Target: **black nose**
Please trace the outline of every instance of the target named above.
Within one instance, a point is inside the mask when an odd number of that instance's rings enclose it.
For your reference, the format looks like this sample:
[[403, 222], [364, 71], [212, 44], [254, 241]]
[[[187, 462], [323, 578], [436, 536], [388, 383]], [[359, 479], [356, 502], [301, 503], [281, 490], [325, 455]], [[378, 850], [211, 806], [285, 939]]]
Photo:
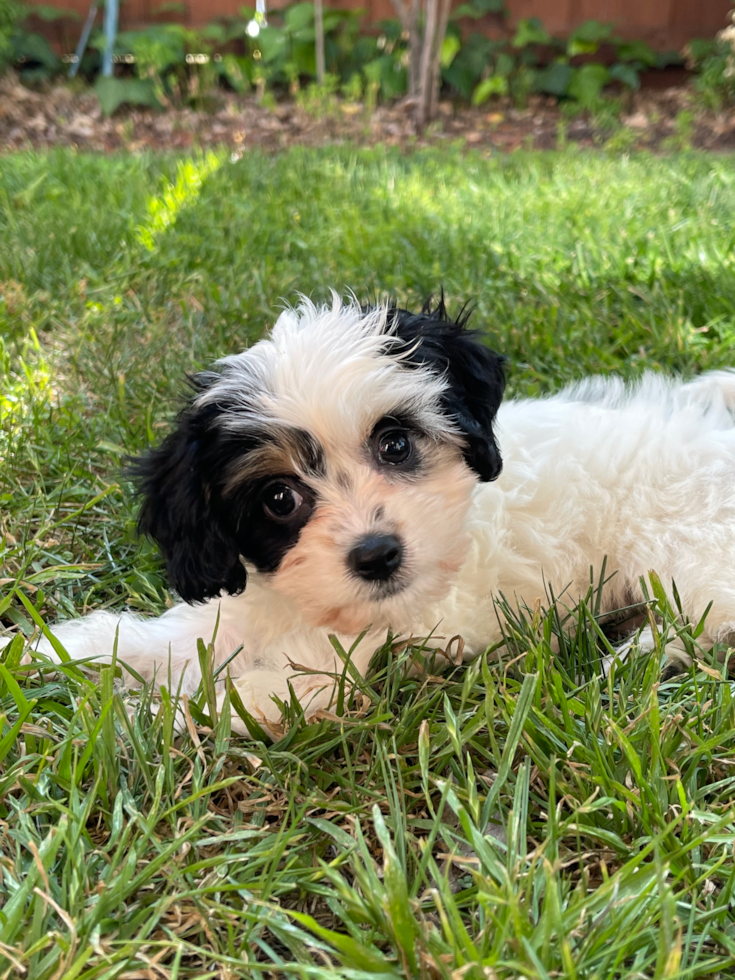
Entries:
[[369, 581], [384, 581], [391, 577], [400, 566], [403, 554], [403, 547], [399, 539], [393, 535], [374, 535], [367, 535], [349, 552], [348, 559], [349, 568], [362, 578]]

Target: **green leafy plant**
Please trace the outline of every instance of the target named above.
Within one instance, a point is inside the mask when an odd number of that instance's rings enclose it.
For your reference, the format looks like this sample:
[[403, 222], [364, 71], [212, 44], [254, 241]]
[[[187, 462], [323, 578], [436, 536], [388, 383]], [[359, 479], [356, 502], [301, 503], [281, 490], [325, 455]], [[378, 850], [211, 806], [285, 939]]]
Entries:
[[[538, 18], [520, 20], [511, 44], [488, 38], [476, 32], [471, 33], [443, 74], [444, 81], [474, 104], [480, 104], [494, 95], [511, 95], [516, 104], [523, 105], [532, 91], [574, 101], [580, 108], [591, 109], [596, 105], [605, 86], [615, 81], [630, 89], [639, 88], [641, 71], [658, 64], [659, 59], [653, 50], [642, 41], [626, 42], [616, 37], [612, 25], [593, 20], [584, 23], [565, 41], [552, 37]], [[611, 65], [591, 59], [604, 45], [612, 49], [615, 59]]]
[[[515, 66], [515, 61], [511, 57], [501, 58], [505, 51], [504, 42], [488, 38], [478, 32], [473, 32], [468, 35], [450, 65], [442, 69], [442, 77], [445, 83], [452, 87], [462, 98], [470, 100], [473, 96], [477, 86], [492, 76], [506, 77]], [[459, 28], [455, 25], [450, 25], [450, 31], [456, 31], [459, 35]], [[485, 99], [478, 99], [476, 103]], [[491, 94], [488, 90], [487, 97]]]
[[[213, 23], [201, 30], [191, 30], [179, 24], [153, 25], [140, 30], [122, 32], [117, 35], [115, 53], [117, 62], [133, 73], [111, 78], [97, 78], [95, 88], [105, 113], [110, 114], [123, 104], [139, 105], [157, 108], [173, 105], [194, 104], [202, 108], [223, 79], [235, 91], [246, 91], [252, 84], [254, 74], [252, 58], [227, 51], [223, 54], [216, 49], [225, 47], [235, 39], [245, 36], [244, 25], [238, 22], [229, 24]], [[90, 44], [101, 51], [106, 42], [99, 32]]]
[[[280, 15], [275, 14], [253, 39], [247, 38], [251, 54], [259, 53], [259, 60], [270, 84], [280, 84], [294, 86], [294, 82], [316, 79], [314, 4], [309, 2], [299, 2], [286, 8]], [[348, 78], [355, 69], [354, 56], [361, 12], [328, 8], [324, 10], [325, 60], [327, 72], [342, 78]]]
[[[116, 77], [94, 82], [104, 110], [108, 115], [124, 104], [158, 107], [190, 105], [205, 109], [221, 85], [240, 93], [254, 88], [262, 101], [273, 102], [280, 91], [298, 95], [305, 86], [310, 91], [300, 102], [312, 112], [330, 111], [338, 90], [353, 102], [362, 98], [368, 108], [403, 96], [408, 89], [409, 47], [407, 32], [397, 18], [381, 21], [376, 34], [360, 31], [361, 10], [326, 9], [324, 15], [326, 72], [336, 80], [329, 92], [310, 88], [316, 77], [314, 4], [303, 0], [276, 12], [252, 37], [247, 26], [257, 19], [255, 10], [243, 6], [237, 17], [216, 21], [197, 31], [176, 23], [164, 23], [119, 33], [115, 46]], [[470, 0], [454, 9], [439, 53], [442, 84], [463, 99], [479, 106], [492, 98], [510, 96], [517, 106], [525, 105], [531, 92], [543, 93], [572, 104], [572, 110], [596, 111], [607, 86], [616, 84], [630, 91], [639, 87], [641, 71], [671, 62], [671, 56], [659, 56], [641, 40], [625, 41], [616, 36], [613, 25], [595, 20], [584, 21], [565, 41], [552, 36], [537, 17], [520, 20], [511, 39], [491, 38], [475, 30], [465, 36], [458, 20], [505, 13], [503, 0]], [[27, 12], [19, 0], [3, 0], [0, 9], [0, 65], [14, 65], [28, 82], [59, 73], [61, 62], [43, 36], [23, 30], [23, 18]], [[734, 98], [732, 41], [724, 31], [715, 42], [690, 44], [690, 60], [699, 68], [698, 89], [704, 102], [717, 107]], [[98, 30], [82, 66], [82, 74], [93, 80], [105, 39]], [[33, 13], [49, 19], [69, 16], [69, 12], [38, 6]]]
[[21, 21], [26, 15], [26, 7], [18, 0], [4, 0], [0, 5], [0, 73], [14, 63], [14, 54], [13, 37]]
[[407, 90], [408, 47], [400, 23], [396, 20], [385, 20], [380, 22], [380, 34], [375, 38], [365, 37], [361, 39], [354, 52], [355, 67], [361, 64], [361, 70], [366, 82], [366, 92], [369, 104], [374, 104], [380, 98], [386, 101], [401, 97]]
[[464, 18], [478, 19], [488, 14], [506, 14], [506, 8], [505, 0], [469, 0], [469, 2], [463, 2], [454, 9], [451, 16], [453, 20]]
[[695, 132], [695, 115], [689, 110], [683, 109], [678, 112], [675, 118], [672, 134], [663, 141], [663, 148], [671, 152], [685, 152], [692, 149], [692, 143]]
[[25, 29], [26, 20], [31, 15], [48, 23], [74, 21], [78, 20], [78, 14], [74, 11], [42, 4], [29, 7], [15, 0], [0, 0], [0, 73], [10, 67], [16, 68], [24, 82], [34, 82], [47, 80], [57, 74], [61, 67], [61, 61], [43, 34]]
[[718, 110], [735, 102], [735, 18], [735, 10], [731, 14], [731, 24], [719, 33], [714, 40], [694, 39], [685, 48], [688, 66], [696, 70], [695, 89], [701, 102], [708, 108]]
[[332, 115], [338, 111], [337, 93], [339, 89], [339, 77], [329, 72], [321, 85], [316, 82], [312, 82], [306, 88], [300, 88], [296, 95], [296, 103], [312, 116], [319, 118]]
[[158, 108], [162, 107], [157, 97], [153, 82], [148, 79], [108, 77], [99, 76], [96, 81], [94, 87], [104, 114], [110, 116], [123, 104]]
[[22, 79], [26, 82], [41, 81], [52, 77], [58, 73], [61, 67], [61, 62], [44, 36], [36, 32], [28, 32], [24, 30], [17, 30], [12, 39], [12, 61], [19, 71]]

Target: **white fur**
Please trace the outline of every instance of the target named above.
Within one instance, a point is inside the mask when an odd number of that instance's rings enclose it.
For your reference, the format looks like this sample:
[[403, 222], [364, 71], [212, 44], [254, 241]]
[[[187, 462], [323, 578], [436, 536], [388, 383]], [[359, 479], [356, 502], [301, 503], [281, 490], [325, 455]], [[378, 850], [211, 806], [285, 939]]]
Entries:
[[[387, 632], [431, 638], [438, 648], [460, 634], [466, 656], [478, 655], [501, 637], [495, 598], [500, 594], [531, 606], [546, 599], [549, 584], [570, 603], [588, 591], [591, 568], [616, 573], [604, 593], [605, 609], [614, 609], [640, 598], [639, 577], [654, 568], [667, 586], [675, 580], [686, 614], [696, 621], [713, 600], [702, 642], [735, 639], [735, 371], [716, 371], [686, 385], [651, 373], [630, 387], [616, 378], [591, 378], [545, 399], [508, 401], [501, 406], [496, 427], [505, 467], [497, 483], [472, 484], [453, 425], [437, 409], [443, 381], [423, 370], [409, 369], [383, 352], [384, 312], [365, 314], [336, 300], [331, 309], [306, 305], [283, 314], [268, 341], [220, 363], [227, 382], [267, 424], [294, 424], [316, 434], [335, 470], [351, 474], [348, 490], [327, 476], [318, 490], [326, 502], [319, 539], [304, 531], [299, 546], [309, 574], [292, 569], [265, 576], [251, 569], [246, 592], [193, 606], [179, 604], [155, 620], [103, 611], [59, 626], [55, 634], [74, 658], [109, 659], [117, 632], [119, 659], [159, 683], [181, 683], [185, 693], [198, 686], [197, 639], [211, 640], [219, 617], [214, 649], [218, 665], [241, 647], [228, 669], [248, 710], [275, 726], [280, 714], [270, 695], [288, 700], [288, 681], [311, 712], [330, 703], [335, 675], [343, 670], [327, 635], [333, 631], [347, 650], [364, 628], [372, 627], [352, 656], [361, 673]], [[360, 456], [359, 444], [375, 418], [408, 401], [436, 435], [436, 457], [426, 481], [407, 486], [375, 475]], [[371, 604], [369, 593], [344, 576], [338, 557], [358, 533], [371, 529], [377, 505], [385, 506], [387, 527], [399, 527], [406, 541], [412, 583], [401, 595]], [[334, 599], [337, 630], [331, 629], [327, 612], [315, 611], [316, 582], [326, 605]], [[36, 647], [49, 655], [51, 646], [43, 639]], [[299, 665], [324, 675], [299, 674]], [[217, 398], [217, 387], [198, 398]]]

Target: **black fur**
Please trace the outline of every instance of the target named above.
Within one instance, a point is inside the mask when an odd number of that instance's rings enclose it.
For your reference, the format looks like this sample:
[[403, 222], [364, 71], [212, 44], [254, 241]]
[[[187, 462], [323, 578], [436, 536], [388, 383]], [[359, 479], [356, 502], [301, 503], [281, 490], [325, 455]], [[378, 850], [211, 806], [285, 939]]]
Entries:
[[[274, 433], [253, 429], [246, 408], [228, 403], [224, 393], [217, 401], [200, 406], [188, 405], [179, 415], [175, 430], [155, 449], [131, 464], [131, 474], [143, 499], [138, 530], [156, 540], [165, 559], [170, 583], [186, 602], [196, 602], [217, 596], [223, 591], [234, 595], [244, 590], [247, 578], [240, 554], [262, 571], [274, 571], [296, 540], [314, 505], [313, 491], [297, 479], [290, 480], [306, 501], [298, 522], [278, 524], [266, 519], [259, 495], [275, 474], [232, 481], [233, 470], [259, 445], [274, 438]], [[318, 472], [324, 466], [320, 448], [308, 433], [289, 429], [289, 446], [302, 457], [306, 470]], [[189, 378], [197, 395], [221, 380], [221, 375], [209, 371]], [[224, 428], [216, 423], [223, 413], [239, 413], [243, 414], [243, 426]]]
[[308, 521], [316, 505], [316, 496], [313, 489], [297, 477], [291, 476], [278, 477], [278, 482], [286, 483], [298, 492], [303, 499], [303, 505], [296, 519], [284, 522], [276, 522], [268, 519], [263, 510], [261, 492], [274, 481], [270, 474], [260, 479], [247, 481], [237, 488], [228, 502], [228, 508], [233, 514], [234, 533], [242, 554], [261, 572], [275, 572], [288, 551], [296, 544], [302, 529]]
[[428, 366], [438, 374], [445, 375], [449, 383], [443, 397], [443, 409], [459, 426], [465, 437], [464, 459], [483, 482], [495, 481], [502, 469], [502, 460], [493, 432], [493, 425], [505, 388], [504, 359], [482, 343], [478, 333], [467, 329], [469, 314], [464, 308], [454, 321], [447, 315], [443, 294], [433, 310], [429, 300], [418, 315], [396, 307], [389, 312], [388, 324], [399, 343], [399, 351], [414, 350], [408, 363]]
[[[156, 540], [166, 561], [170, 583], [186, 602], [194, 602], [218, 595], [223, 590], [236, 595], [246, 587], [246, 572], [239, 558], [238, 546], [226, 519], [224, 502], [215, 476], [221, 469], [225, 452], [215, 421], [221, 410], [214, 404], [198, 409], [188, 407], [179, 415], [175, 429], [160, 446], [131, 464], [132, 476], [143, 499], [138, 525], [140, 533], [149, 535]], [[198, 393], [220, 377], [215, 374], [192, 377], [192, 385]], [[243, 444], [239, 450], [243, 452], [248, 448]], [[226, 458], [231, 458], [232, 446]]]

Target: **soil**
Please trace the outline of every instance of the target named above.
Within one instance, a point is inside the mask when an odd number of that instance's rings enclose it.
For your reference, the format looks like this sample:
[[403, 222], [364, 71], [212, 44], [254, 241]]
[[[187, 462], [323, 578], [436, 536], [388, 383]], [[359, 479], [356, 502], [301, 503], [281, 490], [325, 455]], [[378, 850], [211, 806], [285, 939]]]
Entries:
[[420, 134], [416, 132], [409, 100], [369, 111], [363, 104], [332, 100], [308, 111], [298, 100], [269, 105], [260, 104], [255, 96], [220, 95], [208, 111], [169, 108], [165, 111], [123, 109], [105, 119], [93, 90], [75, 91], [64, 84], [37, 92], [23, 86], [14, 75], [0, 78], [0, 151], [67, 146], [94, 151], [182, 150], [225, 145], [237, 153], [256, 146], [272, 152], [294, 145], [312, 146], [346, 143], [354, 145], [392, 145], [409, 148], [459, 141], [468, 146], [504, 151], [526, 148], [550, 149], [564, 143], [625, 149], [642, 148], [665, 151], [694, 147], [719, 151], [735, 149], [735, 108], [715, 113], [700, 108], [691, 86], [648, 87], [620, 98], [621, 113], [609, 109], [573, 115], [553, 98], [533, 96], [524, 110], [501, 99], [476, 108], [448, 101], [441, 102], [437, 119]]

